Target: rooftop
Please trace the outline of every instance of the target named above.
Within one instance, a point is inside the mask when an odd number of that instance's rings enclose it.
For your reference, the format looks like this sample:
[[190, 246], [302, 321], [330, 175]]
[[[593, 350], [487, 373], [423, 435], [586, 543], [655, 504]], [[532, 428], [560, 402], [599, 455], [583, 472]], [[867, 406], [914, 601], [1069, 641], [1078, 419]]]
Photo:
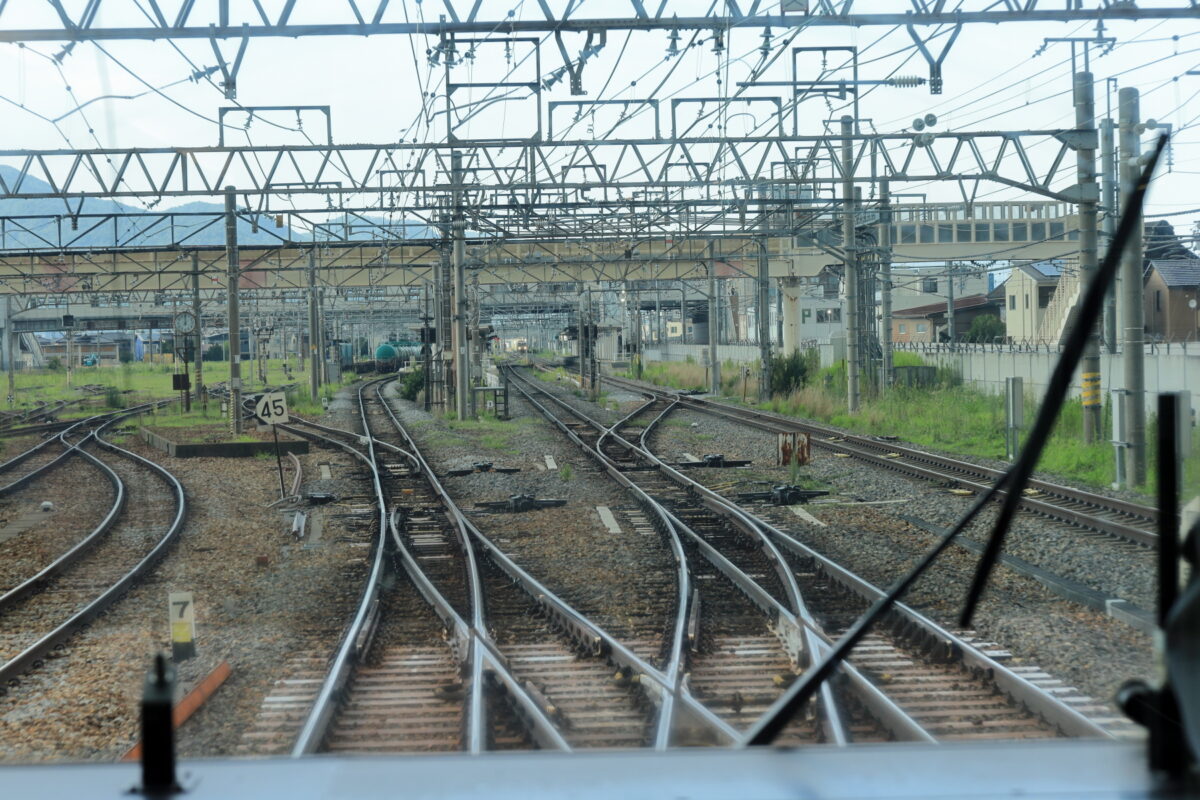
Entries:
[[[945, 314], [947, 305], [945, 302], [940, 302], [894, 311], [892, 317], [915, 318], [920, 318]], [[954, 308], [956, 312], [984, 306], [995, 305], [995, 301], [984, 294], [976, 294], [954, 299]]]
[[1158, 272], [1168, 287], [1173, 288], [1193, 288], [1200, 287], [1200, 259], [1173, 259], [1171, 260], [1150, 260], [1150, 267]]

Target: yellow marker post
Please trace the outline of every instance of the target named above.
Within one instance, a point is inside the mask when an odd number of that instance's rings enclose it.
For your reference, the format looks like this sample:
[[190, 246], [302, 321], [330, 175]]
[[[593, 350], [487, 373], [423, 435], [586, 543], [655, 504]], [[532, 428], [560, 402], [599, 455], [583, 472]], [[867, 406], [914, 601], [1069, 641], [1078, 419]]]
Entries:
[[178, 662], [196, 656], [195, 640], [195, 621], [193, 597], [192, 592], [170, 592], [169, 597], [169, 614], [172, 648], [172, 660]]
[[1082, 403], [1084, 407], [1095, 407], [1101, 405], [1101, 377], [1099, 372], [1090, 372], [1082, 374]]

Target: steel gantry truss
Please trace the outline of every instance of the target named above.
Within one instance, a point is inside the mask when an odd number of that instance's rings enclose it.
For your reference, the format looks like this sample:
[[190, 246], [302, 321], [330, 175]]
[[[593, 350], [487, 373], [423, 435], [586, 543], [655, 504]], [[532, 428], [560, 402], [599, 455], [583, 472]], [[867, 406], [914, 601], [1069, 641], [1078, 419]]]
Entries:
[[[857, 0], [802, 0], [781, 4], [779, 0], [634, 0], [604, 3], [599, 16], [577, 16], [581, 3], [571, 0], [540, 0], [531, 15], [492, 16], [499, 4], [470, 0], [429, 1], [429, 21], [408, 19], [399, 0], [285, 0], [281, 3], [178, 0], [145, 0], [149, 13], [141, 13], [127, 0], [49, 0], [33, 12], [27, 3], [0, 3], [0, 42], [239, 38], [408, 34], [585, 32], [665, 29], [706, 30], [800, 26], [864, 27], [869, 26], [979, 24], [1189, 18], [1196, 14], [1193, 0], [1163, 0], [1142, 6], [1128, 0], [967, 0], [949, 9], [946, 0]], [[589, 12], [599, 11], [596, 4], [588, 4]]]
[[[638, 202], [659, 205], [672, 203], [671, 189], [686, 191], [677, 199], [748, 200], [761, 188], [786, 196], [800, 185], [817, 188], [840, 184], [848, 167], [855, 181], [988, 181], [997, 182], [1048, 197], [1075, 202], [1072, 192], [1052, 188], [1065, 158], [1081, 133], [1065, 130], [732, 137], [582, 140], [534, 142], [506, 140], [418, 144], [283, 145], [252, 147], [114, 148], [86, 150], [0, 150], [0, 163], [14, 167], [15, 175], [0, 175], [0, 199], [61, 199], [65, 214], [82, 213], [85, 198], [211, 198], [232, 184], [244, 198], [319, 196], [338, 201], [329, 210], [358, 194], [378, 198], [376, 209], [443, 209], [450, 189], [450, 154], [462, 154], [468, 205], [474, 209]], [[852, 142], [852, 163], [847, 165], [839, 149], [847, 138]], [[261, 201], [257, 209], [269, 214], [273, 207]]]

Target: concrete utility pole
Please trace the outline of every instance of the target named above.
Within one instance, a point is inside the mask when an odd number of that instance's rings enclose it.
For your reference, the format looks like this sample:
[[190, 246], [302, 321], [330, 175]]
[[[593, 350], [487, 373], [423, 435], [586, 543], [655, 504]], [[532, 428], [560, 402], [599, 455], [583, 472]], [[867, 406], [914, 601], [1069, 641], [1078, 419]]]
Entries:
[[[1101, 121], [1101, 138], [1102, 192], [1106, 213], [1103, 220], [1104, 247], [1106, 254], [1114, 234], [1118, 211], [1116, 167], [1114, 148], [1114, 124], [1112, 119], [1106, 118]], [[1111, 283], [1106, 294], [1104, 313], [1104, 338], [1109, 355], [1117, 353], [1118, 347], [1118, 324], [1117, 299], [1120, 283], [1119, 274]]]
[[589, 292], [581, 291], [579, 297], [577, 341], [578, 351], [580, 389], [583, 390], [586, 386], [588, 374], [587, 333], [588, 327], [588, 308], [590, 297]]
[[892, 384], [893, 376], [892, 305], [892, 286], [891, 259], [892, 253], [891, 226], [890, 183], [887, 179], [882, 179], [879, 184], [880, 213], [878, 239], [880, 254], [881, 298], [881, 327], [880, 332], [882, 356], [880, 380], [880, 392], [887, 392]]
[[462, 182], [462, 154], [454, 150], [451, 155], [452, 204], [453, 208], [452, 228], [453, 262], [453, 338], [455, 373], [455, 407], [458, 420], [467, 419], [469, 388], [469, 360], [466, 323], [467, 317], [467, 304], [464, 267], [465, 255], [463, 201]]
[[858, 267], [856, 246], [853, 171], [853, 118], [846, 114], [841, 119], [842, 146], [841, 150], [843, 202], [843, 231], [844, 269], [846, 285], [847, 375], [847, 388], [848, 410], [853, 413], [859, 411], [860, 399], [859, 376], [861, 358], [859, 328]]
[[[1126, 442], [1126, 475], [1130, 486], [1142, 486], [1146, 479], [1146, 461], [1144, 383], [1144, 320], [1142, 275], [1143, 269], [1143, 224], [1140, 211], [1123, 254], [1121, 268], [1123, 283], [1121, 296], [1123, 308], [1121, 314], [1124, 327], [1123, 345]], [[1119, 91], [1120, 170], [1122, 207], [1126, 204], [1140, 176], [1140, 103], [1138, 89], [1127, 87]]]
[[200, 290], [200, 260], [197, 252], [192, 252], [192, 312], [195, 319], [194, 340], [196, 384], [195, 389], [195, 397], [198, 401], [202, 399], [204, 391], [203, 376], [203, 349], [202, 310]]
[[239, 435], [244, 431], [241, 410], [240, 329], [238, 295], [240, 276], [240, 260], [237, 235], [236, 194], [234, 187], [225, 186], [225, 229], [226, 235], [228, 332], [230, 360], [229, 403], [230, 427], [232, 435]]
[[770, 372], [771, 354], [769, 315], [769, 263], [767, 239], [765, 233], [770, 228], [768, 211], [765, 201], [766, 193], [764, 189], [759, 189], [761, 226], [764, 230], [764, 235], [759, 241], [759, 263], [758, 267], [756, 312], [760, 357], [759, 401], [766, 402], [771, 398]]
[[957, 331], [955, 309], [955, 292], [954, 281], [957, 271], [957, 264], [952, 262], [946, 264], [947, 286], [947, 332], [950, 349], [954, 350], [957, 339]]
[[[1097, 218], [1099, 193], [1096, 181], [1096, 146], [1094, 92], [1094, 79], [1091, 72], [1075, 72], [1073, 91], [1077, 130], [1087, 131], [1076, 150], [1077, 158], [1078, 211], [1080, 222], [1079, 258], [1080, 272], [1080, 290], [1077, 303], [1082, 303], [1085, 294], [1098, 269]], [[1082, 383], [1083, 419], [1083, 439], [1085, 444], [1093, 443], [1102, 435], [1101, 372], [1100, 351], [1098, 331], [1094, 325], [1086, 341], [1080, 368]]]
[[720, 364], [717, 345], [719, 334], [719, 315], [716, 270], [715, 243], [709, 240], [709, 271], [708, 320], [707, 328], [708, 333], [710, 371], [710, 393], [716, 395], [720, 393]]
[[311, 367], [310, 376], [310, 398], [313, 403], [317, 402], [321, 383], [320, 328], [318, 311], [317, 280], [317, 273], [316, 269], [317, 259], [316, 246], [309, 250], [308, 265], [308, 316], [309, 354]]
[[14, 342], [16, 336], [14, 332], [12, 295], [5, 295], [5, 310], [4, 335], [6, 352], [5, 359], [7, 369], [8, 389], [8, 404], [11, 408], [15, 403], [15, 375]]

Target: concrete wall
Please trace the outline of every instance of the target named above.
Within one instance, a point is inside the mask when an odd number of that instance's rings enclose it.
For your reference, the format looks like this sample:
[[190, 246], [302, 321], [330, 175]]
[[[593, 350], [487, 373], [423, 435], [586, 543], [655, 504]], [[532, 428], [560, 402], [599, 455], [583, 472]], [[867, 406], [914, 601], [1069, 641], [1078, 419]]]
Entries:
[[[1039, 396], [1044, 393], [1050, 375], [1059, 356], [1057, 348], [1022, 351], [1001, 346], [961, 344], [952, 350], [947, 345], [932, 345], [909, 348], [896, 347], [897, 351], [915, 352], [925, 363], [954, 369], [962, 376], [964, 383], [990, 393], [1002, 394], [1006, 377], [1023, 377], [1027, 391]], [[1155, 413], [1157, 392], [1190, 390], [1193, 407], [1200, 415], [1200, 342], [1199, 343], [1146, 346], [1145, 361], [1146, 408], [1149, 414]], [[645, 350], [648, 361], [685, 361], [689, 354], [696, 363], [702, 363], [706, 347], [694, 345], [671, 345], [667, 351], [655, 348]], [[1102, 389], [1107, 396], [1110, 388], [1119, 388], [1124, 372], [1120, 355], [1102, 354]], [[722, 361], [730, 359], [739, 363], [758, 364], [759, 352], [757, 346], [730, 345], [720, 347], [718, 354]], [[842, 338], [817, 344], [823, 367], [845, 358], [845, 344]], [[1079, 374], [1072, 385], [1072, 396], [1079, 396]]]
[[[672, 361], [681, 362], [686, 361], [689, 355], [696, 363], [706, 363], [708, 347], [704, 345], [682, 344], [672, 344], [667, 348], [645, 348], [644, 352], [646, 361]], [[760, 355], [759, 348], [755, 345], [721, 345], [718, 350], [718, 355], [721, 361], [730, 360], [740, 363], [758, 363]]]
[[[941, 346], [911, 349], [927, 363], [956, 370], [967, 384], [991, 393], [1003, 394], [1005, 377], [1023, 377], [1027, 390], [1038, 396], [1044, 393], [1050, 375], [1059, 357], [1057, 348], [1028, 351], [1011, 350], [1002, 346], [960, 345], [954, 350]], [[1195, 408], [1200, 402], [1200, 343], [1192, 343], [1188, 346], [1175, 344], [1145, 347], [1145, 404], [1148, 413], [1155, 413], [1157, 392], [1190, 390]], [[1122, 356], [1101, 353], [1102, 390], [1106, 394], [1112, 389], [1121, 387], [1123, 376]], [[1077, 373], [1071, 392], [1076, 398], [1079, 393], [1079, 377]]]

